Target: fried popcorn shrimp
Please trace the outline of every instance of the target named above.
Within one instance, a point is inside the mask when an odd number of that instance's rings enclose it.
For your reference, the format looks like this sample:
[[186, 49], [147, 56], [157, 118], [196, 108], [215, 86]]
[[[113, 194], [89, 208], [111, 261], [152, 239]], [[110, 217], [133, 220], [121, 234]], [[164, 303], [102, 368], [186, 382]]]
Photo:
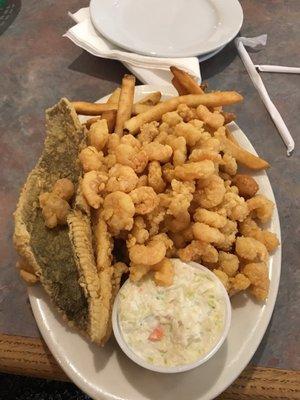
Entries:
[[274, 203], [263, 195], [255, 195], [255, 196], [248, 200], [247, 199], [247, 204], [251, 213], [252, 217], [255, 218], [259, 219], [262, 223], [266, 223], [267, 222], [271, 219], [273, 212], [274, 207]]
[[249, 287], [251, 283], [249, 279], [243, 274], [241, 273], [239, 273], [233, 277], [230, 277], [229, 280], [230, 289], [229, 290], [229, 295], [232, 296], [240, 292], [245, 290]]
[[179, 215], [181, 216], [175, 217], [168, 216], [165, 220], [165, 224], [168, 230], [174, 233], [179, 232], [185, 229], [189, 226], [190, 222], [190, 216], [188, 211], [184, 211]]
[[84, 172], [95, 171], [93, 170], [98, 170], [101, 168], [102, 164], [103, 156], [103, 152], [99, 153], [97, 149], [96, 148], [92, 146], [88, 146], [81, 151], [78, 157], [82, 165]]
[[240, 231], [243, 236], [246, 236], [251, 237], [259, 241], [264, 244], [269, 252], [271, 252], [275, 250], [278, 246], [279, 245], [279, 241], [275, 233], [269, 232], [268, 230], [264, 230], [259, 227], [255, 221], [250, 218], [246, 218], [243, 222], [240, 223], [239, 228], [240, 226]]
[[[214, 133], [214, 137], [218, 139], [218, 141], [219, 139], [221, 144], [223, 138], [227, 138], [226, 132], [226, 128], [223, 126], [219, 127]], [[222, 147], [221, 150], [223, 150]]]
[[235, 158], [230, 155], [232, 154], [226, 153], [223, 156], [223, 160], [222, 158], [223, 163], [221, 166], [222, 171], [223, 171], [231, 176], [235, 175], [237, 171], [237, 164]]
[[195, 116], [193, 110], [189, 108], [186, 104], [179, 104], [178, 109], [177, 107], [177, 112], [180, 117], [185, 121], [183, 122], [187, 122], [191, 120], [196, 117]]
[[175, 166], [184, 164], [186, 160], [187, 156], [187, 152], [186, 141], [184, 137], [177, 137], [173, 135], [168, 135], [165, 141], [165, 143], [171, 147], [173, 151], [173, 165]]
[[99, 151], [103, 149], [108, 141], [109, 133], [106, 119], [101, 119], [92, 124], [89, 131], [87, 135], [89, 144], [90, 145], [94, 147]]
[[199, 241], [200, 240], [194, 240], [184, 248], [178, 250], [178, 255], [181, 260], [185, 262], [196, 261], [200, 259], [205, 262], [212, 263], [216, 263], [218, 260], [218, 252], [211, 244]]
[[129, 267], [130, 275], [130, 280], [133, 282], [137, 282], [141, 280], [151, 269], [151, 266], [142, 264], [130, 263], [130, 269]]
[[108, 154], [111, 154], [115, 152], [115, 150], [120, 143], [120, 137], [119, 135], [115, 133], [111, 133], [108, 138], [107, 145], [107, 150]]
[[147, 186], [148, 186], [148, 176], [146, 175], [140, 175], [142, 176], [138, 177], [138, 181], [136, 187]]
[[189, 161], [196, 162], [206, 160], [210, 160], [218, 164], [222, 163], [222, 159], [221, 155], [217, 152], [213, 150], [205, 149], [194, 149], [191, 153], [189, 157]]
[[158, 130], [159, 130], [160, 133], [164, 132], [168, 134], [172, 134], [173, 128], [170, 128], [168, 124], [164, 122], [162, 122], [159, 126]]
[[197, 186], [198, 190], [194, 196], [195, 201], [203, 208], [212, 208], [219, 205], [223, 200], [226, 190], [224, 185], [224, 181], [217, 175], [212, 175], [210, 178], [199, 181]]
[[106, 185], [106, 189], [108, 192], [121, 191], [128, 193], [132, 191], [136, 186], [138, 182], [139, 178], [131, 167], [119, 164], [114, 165], [109, 171], [108, 176], [108, 180]]
[[146, 244], [141, 245], [137, 244], [129, 248], [129, 257], [132, 263], [137, 264], [142, 264], [146, 265], [151, 266], [158, 263], [165, 257], [166, 253], [166, 247], [164, 243], [160, 241], [156, 240], [150, 240], [150, 242]]
[[200, 144], [200, 149], [214, 151], [218, 153], [221, 151], [221, 145], [220, 141], [216, 138], [212, 137], [208, 134], [210, 136], [205, 139], [201, 139]]
[[240, 174], [236, 174], [231, 182], [238, 188], [239, 194], [241, 196], [245, 198], [245, 199], [253, 197], [257, 192], [259, 189], [259, 187], [257, 183], [253, 177], [249, 175]]
[[145, 144], [143, 148], [146, 153], [148, 157], [149, 161], [158, 161], [164, 163], [168, 162], [169, 161], [171, 157], [173, 152], [172, 148], [168, 145], [164, 145], [156, 142], [153, 142]]
[[147, 225], [150, 236], [155, 236], [153, 235], [159, 234], [158, 233], [160, 229], [160, 225], [164, 219], [166, 214], [166, 208], [162, 206], [159, 204], [153, 211], [145, 215], [145, 218], [147, 222]]
[[[103, 158], [103, 167], [105, 167], [106, 170], [108, 170], [114, 166], [117, 162], [115, 154], [111, 153], [113, 154], [109, 154]], [[100, 168], [103, 169], [105, 169], [104, 168]]]
[[112, 232], [115, 235], [119, 234], [121, 230], [131, 230], [133, 226], [133, 217], [135, 213], [135, 209], [133, 201], [129, 195], [120, 191], [116, 191], [107, 195], [104, 200], [103, 205], [103, 210], [102, 215], [105, 221], [106, 221]]
[[182, 122], [177, 125], [176, 125], [174, 129], [174, 133], [175, 135], [180, 137], [180, 136], [184, 137], [188, 146], [195, 146], [196, 143], [201, 139], [202, 135], [202, 130], [200, 130], [194, 126], [190, 123], [189, 123]]
[[195, 212], [193, 217], [195, 222], [201, 222], [215, 228], [221, 228], [225, 226], [227, 222], [227, 218], [224, 216], [214, 211], [210, 211], [203, 208], [197, 208]]
[[126, 134], [121, 137], [120, 142], [121, 144], [125, 144], [129, 145], [138, 151], [142, 146], [139, 140], [132, 135], [130, 134]]
[[170, 183], [175, 177], [175, 169], [174, 167], [171, 163], [167, 163], [162, 166], [162, 175], [165, 181], [166, 181]]
[[149, 213], [154, 210], [156, 206], [158, 206], [159, 202], [159, 199], [152, 187], [145, 186], [141, 186], [141, 187], [135, 189], [128, 194], [131, 198], [135, 207], [135, 211], [137, 214], [141, 214], [143, 215]]
[[222, 205], [222, 206], [226, 211], [228, 219], [229, 218], [233, 220], [240, 221], [240, 222], [244, 220], [249, 214], [249, 209], [248, 205], [245, 201], [244, 198], [241, 197], [237, 194], [233, 192], [229, 191], [224, 195], [224, 199]]
[[164, 192], [166, 185], [162, 177], [162, 170], [159, 162], [157, 161], [151, 161], [148, 166], [148, 185], [153, 188], [156, 193], [160, 193]]
[[142, 126], [140, 130], [140, 134], [137, 137], [141, 144], [144, 144], [153, 142], [155, 138], [159, 135], [159, 131], [158, 127], [159, 123], [156, 121], [152, 121], [154, 122], [147, 123]]
[[176, 111], [172, 111], [167, 113], [162, 116], [162, 122], [165, 122], [169, 127], [173, 127], [179, 123], [183, 121], [183, 119]]
[[99, 208], [103, 201], [102, 197], [100, 196], [100, 192], [104, 190], [108, 178], [106, 174], [102, 172], [94, 171], [90, 171], [85, 173], [81, 182], [83, 195], [90, 206], [96, 209]]
[[230, 192], [235, 194], [238, 195], [239, 193], [238, 188], [236, 186], [232, 185], [232, 184], [231, 180], [230, 180], [227, 175], [227, 179], [224, 182], [226, 188], [226, 192]]
[[217, 269], [213, 269], [213, 273], [217, 276], [227, 291], [229, 291], [230, 287], [229, 278], [225, 272], [221, 270]]
[[236, 240], [235, 249], [238, 256], [244, 259], [251, 261], [256, 262], [256, 261], [261, 262], [261, 261], [266, 262], [268, 261], [268, 252], [266, 246], [257, 240], [253, 238], [249, 237], [238, 237]]
[[184, 248], [187, 244], [187, 240], [184, 237], [181, 232], [177, 232], [173, 233], [174, 232], [168, 232], [168, 236], [170, 237], [173, 242], [176, 249], [180, 249]]
[[53, 228], [59, 225], [63, 225], [67, 223], [67, 215], [70, 211], [70, 207], [67, 201], [62, 198], [55, 193], [51, 193], [45, 192], [39, 196], [40, 207], [42, 208], [42, 213], [45, 223], [48, 228]]
[[217, 247], [222, 250], [229, 251], [236, 239], [236, 235], [238, 231], [237, 227], [237, 223], [238, 222], [227, 219], [226, 225], [222, 228], [220, 228], [221, 234], [222, 232], [225, 236], [225, 240], [222, 242], [218, 243]]
[[205, 179], [212, 175], [214, 172], [214, 165], [212, 161], [208, 160], [203, 160], [205, 161], [194, 162], [188, 163], [181, 165], [176, 166], [174, 171], [176, 179], [177, 178], [185, 181], [188, 180]]
[[243, 274], [251, 281], [250, 291], [257, 299], [262, 301], [266, 299], [268, 295], [270, 281], [269, 281], [267, 265], [263, 262], [258, 263], [250, 263], [246, 265], [243, 269]]
[[74, 186], [72, 182], [67, 178], [61, 178], [63, 179], [58, 179], [55, 183], [51, 192], [57, 194], [59, 197], [67, 201], [69, 201], [73, 195], [74, 193]]
[[138, 151], [131, 146], [127, 144], [119, 144], [115, 149], [115, 153], [117, 162], [123, 165], [126, 165], [132, 168], [136, 173], [140, 173], [143, 172], [146, 167], [148, 162], [148, 158], [147, 154], [143, 149]]
[[[202, 131], [203, 131], [203, 128], [204, 124], [202, 120], [201, 122], [198, 118], [197, 120], [194, 116], [195, 119], [190, 120], [189, 123], [199, 130]], [[211, 137], [211, 136], [208, 132], [208, 136], [206, 137]], [[201, 141], [203, 138], [204, 137], [201, 137]]]
[[189, 226], [190, 222], [190, 216], [189, 211], [190, 204], [193, 198], [192, 194], [195, 190], [195, 186], [193, 182], [181, 182], [174, 179], [171, 183], [172, 191], [169, 197], [167, 194], [168, 201], [164, 203], [168, 207], [167, 214], [171, 215], [175, 218], [167, 218], [165, 222], [168, 229], [172, 232], [176, 232], [181, 231]]
[[202, 120], [206, 124], [212, 128], [216, 130], [217, 129], [224, 125], [225, 120], [224, 116], [217, 111], [211, 112], [207, 107], [203, 105], [199, 105], [197, 108], [197, 114], [200, 120]]
[[167, 258], [163, 258], [160, 262], [152, 266], [152, 268], [156, 271], [154, 274], [154, 279], [155, 283], [159, 286], [169, 286], [173, 284], [174, 278], [174, 267], [171, 261]]
[[170, 134], [166, 131], [161, 131], [158, 135], [154, 140], [155, 143], [165, 144], [166, 140], [169, 135]]
[[208, 243], [212, 243], [216, 244], [221, 243], [225, 240], [225, 236], [216, 228], [210, 227], [210, 226], [200, 222], [196, 222], [192, 227], [194, 238], [203, 242]]
[[239, 266], [239, 260], [237, 256], [233, 254], [221, 251], [219, 253], [218, 265], [218, 269], [222, 270], [224, 272], [229, 276], [227, 277], [231, 277], [235, 276], [238, 270]]
[[172, 192], [171, 195], [170, 202], [168, 206], [168, 214], [170, 214], [177, 218], [180, 218], [181, 214], [188, 211], [188, 209], [193, 198], [193, 193], [195, 190], [195, 184], [192, 182], [181, 182], [175, 179], [171, 183]]
[[[134, 222], [133, 227], [129, 236], [132, 236], [135, 240], [130, 243], [137, 244], [144, 244], [149, 238], [149, 233], [147, 229], [146, 228], [146, 223], [143, 218], [142, 216], [136, 216], [134, 220]], [[128, 248], [131, 246], [127, 246]]]
[[174, 245], [172, 240], [170, 239], [166, 233], [159, 233], [151, 238], [151, 241], [154, 243], [156, 241], [163, 243], [164, 243], [165, 246], [167, 250], [172, 249]]

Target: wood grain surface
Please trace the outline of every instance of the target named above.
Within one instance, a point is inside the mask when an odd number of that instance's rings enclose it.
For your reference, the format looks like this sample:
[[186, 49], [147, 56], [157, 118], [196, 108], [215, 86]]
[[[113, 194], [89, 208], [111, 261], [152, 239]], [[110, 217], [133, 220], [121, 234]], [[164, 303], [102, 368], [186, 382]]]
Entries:
[[[218, 400], [266, 400], [270, 399], [283, 400], [300, 400], [300, 371], [286, 370], [260, 367], [248, 366], [234, 383], [223, 393], [218, 398]], [[67, 377], [55, 360], [46, 345], [41, 339], [18, 336], [13, 336], [0, 334], [0, 371], [8, 373], [57, 380], [68, 381]]]

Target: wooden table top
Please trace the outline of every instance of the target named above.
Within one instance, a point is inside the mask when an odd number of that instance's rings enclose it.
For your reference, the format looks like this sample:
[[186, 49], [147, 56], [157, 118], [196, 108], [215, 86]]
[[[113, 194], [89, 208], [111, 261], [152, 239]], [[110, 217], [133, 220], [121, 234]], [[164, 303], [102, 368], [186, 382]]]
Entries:
[[[44, 109], [54, 104], [62, 96], [90, 101], [100, 98], [117, 87], [126, 69], [118, 62], [96, 58], [78, 48], [61, 35], [73, 24], [67, 16], [68, 11], [76, 11], [89, 2], [81, 0], [62, 0], [58, 2], [28, 0], [23, 3], [19, 14], [12, 24], [1, 36], [0, 67], [0, 119], [2, 128], [0, 138], [0, 206], [1, 210], [0, 255], [0, 371], [57, 379], [66, 379], [41, 339], [28, 302], [26, 288], [15, 269], [17, 257], [12, 245], [13, 222], [12, 216], [20, 190], [26, 176], [36, 162], [44, 141]], [[239, 90], [245, 97], [243, 109], [239, 115], [238, 122], [262, 157], [268, 160], [272, 167], [268, 173], [276, 198], [281, 222], [283, 251], [282, 272], [278, 298], [272, 319], [262, 342], [252, 360], [250, 365], [219, 399], [300, 399], [299, 376], [299, 313], [300, 300], [298, 284], [300, 251], [294, 238], [299, 236], [300, 160], [297, 141], [300, 135], [299, 124], [299, 75], [275, 74], [263, 74], [262, 76], [271, 97], [281, 113], [296, 142], [296, 150], [292, 158], [287, 158], [285, 148], [277, 132], [231, 43], [221, 53], [201, 65], [202, 76], [211, 89]], [[298, 0], [242, 0], [245, 18], [241, 33], [245, 36], [254, 36], [264, 33], [268, 33], [268, 43], [265, 49], [251, 55], [255, 63], [299, 66], [300, 5]]]

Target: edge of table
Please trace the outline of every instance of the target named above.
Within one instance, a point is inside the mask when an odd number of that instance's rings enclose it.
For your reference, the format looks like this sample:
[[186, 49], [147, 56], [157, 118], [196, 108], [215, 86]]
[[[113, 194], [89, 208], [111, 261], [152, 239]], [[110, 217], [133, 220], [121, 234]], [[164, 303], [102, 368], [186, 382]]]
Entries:
[[[69, 381], [69, 379], [57, 363], [50, 352], [45, 343], [41, 338], [33, 338], [0, 334], [0, 371], [4, 373], [23, 375], [39, 378], [65, 381]], [[261, 367], [249, 365], [229, 388], [218, 397], [219, 400], [235, 400], [252, 399], [261, 400], [272, 399], [285, 400], [283, 399], [295, 400], [300, 398], [300, 372], [298, 371]]]

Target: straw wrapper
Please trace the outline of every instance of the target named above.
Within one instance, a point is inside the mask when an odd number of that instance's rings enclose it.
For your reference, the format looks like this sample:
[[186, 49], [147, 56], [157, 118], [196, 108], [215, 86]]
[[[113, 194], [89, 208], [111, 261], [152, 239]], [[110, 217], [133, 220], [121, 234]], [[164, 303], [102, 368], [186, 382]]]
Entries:
[[248, 53], [244, 47], [247, 46], [258, 50], [261, 46], [265, 46], [267, 38], [267, 35], [262, 35], [257, 37], [251, 38], [239, 37], [235, 39], [235, 44], [241, 58], [250, 77], [262, 100], [266, 107], [284, 142], [287, 148], [287, 155], [290, 156], [294, 150], [295, 144], [293, 139], [288, 129], [279, 112], [271, 100], [260, 76]]

